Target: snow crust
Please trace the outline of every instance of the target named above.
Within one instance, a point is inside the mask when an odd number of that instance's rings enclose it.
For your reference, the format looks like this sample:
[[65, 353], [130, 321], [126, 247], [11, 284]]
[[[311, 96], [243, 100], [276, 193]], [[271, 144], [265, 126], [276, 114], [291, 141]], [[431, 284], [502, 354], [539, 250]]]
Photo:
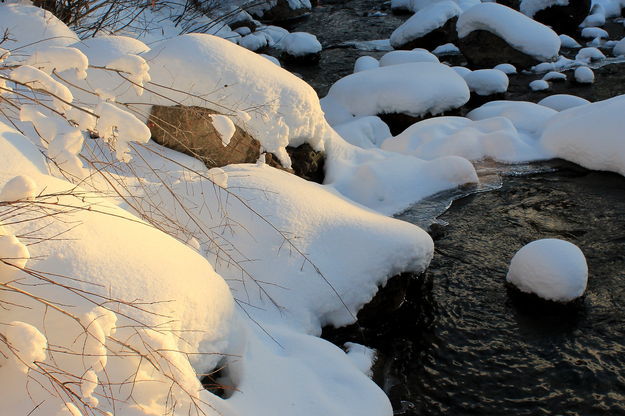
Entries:
[[454, 1], [448, 0], [442, 1], [434, 2], [418, 11], [392, 33], [390, 37], [391, 45], [396, 48], [414, 39], [419, 38], [432, 31], [442, 26], [450, 19], [459, 16], [462, 12], [459, 6]]
[[567, 241], [556, 239], [543, 239], [531, 242], [519, 250], [512, 258], [506, 280], [524, 292], [533, 293], [544, 299], [562, 302], [567, 302], [582, 296], [587, 286], [588, 270], [585, 258], [581, 250], [575, 245]]
[[414, 116], [420, 116], [428, 113], [437, 114], [462, 105], [468, 101], [470, 94], [465, 81], [450, 68], [442, 64], [427, 62], [419, 62], [387, 66], [356, 73], [341, 79], [334, 84], [330, 89], [327, 96], [356, 116], [367, 116], [386, 113], [402, 113]]
[[457, 24], [457, 30], [460, 38], [464, 38], [470, 33], [477, 30], [485, 30], [495, 34], [503, 39], [514, 48], [543, 61], [556, 60], [561, 45], [559, 37], [553, 30], [510, 8], [496, 3], [481, 3], [464, 12], [459, 18]]

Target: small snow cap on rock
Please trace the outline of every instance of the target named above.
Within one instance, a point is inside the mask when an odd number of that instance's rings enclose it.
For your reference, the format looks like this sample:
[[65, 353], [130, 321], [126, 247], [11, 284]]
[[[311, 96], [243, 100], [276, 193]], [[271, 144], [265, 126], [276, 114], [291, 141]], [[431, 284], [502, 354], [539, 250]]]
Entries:
[[470, 90], [481, 96], [503, 93], [507, 91], [509, 84], [508, 76], [504, 72], [497, 69], [484, 69], [472, 71], [463, 76]]
[[585, 66], [581, 66], [575, 69], [574, 74], [575, 81], [581, 84], [592, 84], [594, 81], [594, 72], [589, 68]]
[[500, 64], [495, 66], [493, 69], [496, 69], [501, 71], [508, 75], [517, 73], [517, 70], [514, 65], [509, 64], [507, 63], [503, 63], [505, 64]]
[[540, 239], [526, 245], [515, 254], [511, 261], [506, 280], [523, 292], [535, 294], [543, 299], [561, 302], [568, 302], [582, 296], [586, 288], [588, 276], [588, 269], [584, 255], [577, 246], [567, 241], [556, 239]]
[[533, 91], [541, 91], [548, 90], [550, 86], [548, 82], [544, 80], [535, 80], [531, 82], [530, 81], [529, 88]]
[[37, 186], [33, 179], [24, 175], [20, 175], [13, 178], [6, 183], [0, 192], [0, 201], [14, 201], [26, 199], [33, 199], [37, 193]]

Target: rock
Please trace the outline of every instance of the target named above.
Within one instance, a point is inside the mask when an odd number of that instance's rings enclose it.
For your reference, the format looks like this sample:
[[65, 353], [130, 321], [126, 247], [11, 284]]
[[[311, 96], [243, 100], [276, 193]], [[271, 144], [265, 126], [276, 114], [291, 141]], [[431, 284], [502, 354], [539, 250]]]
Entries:
[[[164, 106], [154, 105], [147, 124], [151, 131], [153, 140], [162, 145], [199, 159], [209, 168], [220, 167], [230, 164], [243, 163], [254, 163], [259, 159], [261, 152], [260, 143], [238, 125], [229, 145], [224, 147], [222, 141], [212, 123], [210, 115], [217, 112], [205, 108], [197, 107], [173, 106]], [[292, 160], [292, 169], [283, 168], [276, 157], [270, 154], [266, 155], [266, 164], [295, 174], [305, 179], [321, 183], [324, 179], [324, 169], [325, 153], [314, 151], [310, 145], [306, 143], [296, 148], [288, 147], [286, 149]]]
[[322, 46], [315, 36], [309, 33], [303, 32], [295, 32], [289, 34], [280, 42], [279, 47], [281, 51], [280, 59], [286, 63], [297, 65], [317, 65], [321, 57]]
[[312, 7], [309, 1], [305, 0], [298, 0], [295, 2], [297, 5], [292, 6], [288, 0], [277, 0], [274, 5], [267, 9], [263, 5], [250, 9], [251, 14], [253, 15], [263, 22], [280, 23], [289, 22], [307, 17], [311, 12]]
[[491, 68], [502, 63], [508, 63], [513, 65], [519, 69], [527, 69], [540, 63], [541, 61], [516, 49], [510, 45], [504, 40], [498, 36], [486, 30], [477, 30], [458, 40], [458, 46], [470, 66], [478, 68]]
[[525, 12], [524, 7], [525, 2], [521, 2], [521, 12], [522, 12], [537, 21], [551, 27], [555, 31], [560, 34], [575, 35], [578, 31], [578, 27], [584, 20], [589, 13], [591, 8], [591, 0], [569, 0], [567, 5], [555, 5], [537, 11], [532, 15]]
[[422, 48], [432, 50], [437, 47], [444, 44], [451, 43], [455, 44], [457, 41], [457, 33], [455, 29], [457, 20], [457, 17], [453, 17], [447, 21], [444, 25], [418, 38], [413, 39], [410, 41], [396, 46], [395, 49], [407, 49]]

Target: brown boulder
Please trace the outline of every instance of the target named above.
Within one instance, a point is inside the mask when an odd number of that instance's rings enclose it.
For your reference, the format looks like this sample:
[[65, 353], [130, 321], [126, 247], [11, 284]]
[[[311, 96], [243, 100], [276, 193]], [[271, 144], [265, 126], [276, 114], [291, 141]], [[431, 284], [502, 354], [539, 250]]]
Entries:
[[540, 63], [539, 60], [514, 48], [503, 39], [491, 32], [484, 30], [477, 30], [458, 40], [458, 46], [471, 68], [491, 68], [502, 63], [509, 63], [520, 69], [527, 69]]

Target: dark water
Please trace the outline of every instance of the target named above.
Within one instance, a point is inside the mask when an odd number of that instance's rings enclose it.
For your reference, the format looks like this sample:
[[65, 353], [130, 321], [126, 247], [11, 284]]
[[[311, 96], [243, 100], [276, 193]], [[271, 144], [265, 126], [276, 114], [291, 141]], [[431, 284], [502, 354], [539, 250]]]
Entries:
[[[587, 171], [570, 164], [552, 162], [555, 172], [505, 177], [501, 189], [460, 199], [440, 218], [449, 224], [435, 229], [436, 253], [426, 274], [410, 282], [406, 302], [399, 309], [383, 317], [364, 319], [361, 328], [347, 328], [326, 332], [326, 336], [339, 344], [346, 341], [360, 342], [378, 349], [379, 357], [375, 371], [375, 381], [388, 393], [397, 415], [625, 415], [625, 222], [625, 179], [619, 175]], [[566, 308], [522, 295], [504, 285], [508, 264], [515, 252], [525, 244], [538, 238], [562, 238], [577, 244], [586, 256], [589, 267], [589, 283], [585, 298]]]

